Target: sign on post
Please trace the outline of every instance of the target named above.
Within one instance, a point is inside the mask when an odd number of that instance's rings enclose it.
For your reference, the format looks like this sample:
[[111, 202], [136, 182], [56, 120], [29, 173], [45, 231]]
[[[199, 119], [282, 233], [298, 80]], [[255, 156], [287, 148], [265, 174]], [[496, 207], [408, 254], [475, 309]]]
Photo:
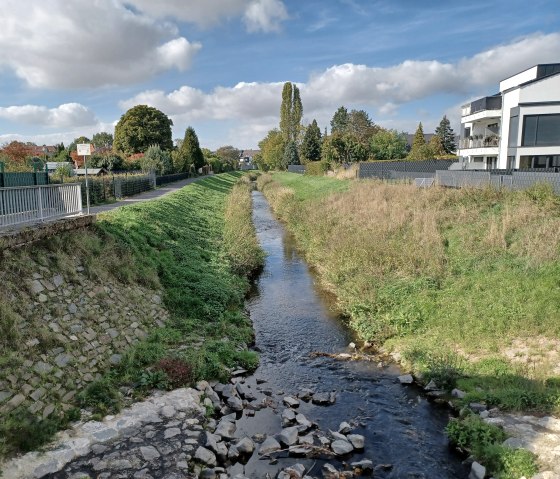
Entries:
[[86, 193], [87, 213], [89, 216], [90, 212], [90, 207], [89, 188], [87, 170], [87, 162], [86, 157], [91, 155], [91, 144], [77, 144], [77, 154], [84, 157], [85, 178], [86, 188]]
[[77, 144], [77, 154], [80, 156], [90, 156], [91, 154], [91, 144]]

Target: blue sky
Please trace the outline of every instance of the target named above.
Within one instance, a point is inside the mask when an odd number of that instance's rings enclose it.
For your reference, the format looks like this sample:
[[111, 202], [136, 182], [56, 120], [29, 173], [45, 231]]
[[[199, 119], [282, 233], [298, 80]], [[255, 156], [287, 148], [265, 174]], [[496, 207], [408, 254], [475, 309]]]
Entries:
[[174, 120], [174, 138], [182, 137], [187, 126], [196, 128], [201, 145], [213, 149], [229, 143], [241, 149], [254, 148], [270, 128], [277, 126], [282, 83], [289, 80], [300, 85], [306, 123], [316, 118], [323, 129], [339, 106], [366, 110], [375, 122], [389, 128], [413, 132], [420, 120], [426, 131], [432, 131], [446, 113], [456, 128], [459, 121], [459, 106], [468, 100], [496, 92], [499, 80], [538, 63], [560, 62], [560, 2], [556, 0], [503, 0], [466, 2], [427, 0], [75, 0], [3, 0], [0, 29], [0, 144], [15, 139], [43, 144], [68, 143], [76, 137], [102, 131], [112, 132], [115, 123], [126, 110], [136, 104], [149, 104], [162, 110]]

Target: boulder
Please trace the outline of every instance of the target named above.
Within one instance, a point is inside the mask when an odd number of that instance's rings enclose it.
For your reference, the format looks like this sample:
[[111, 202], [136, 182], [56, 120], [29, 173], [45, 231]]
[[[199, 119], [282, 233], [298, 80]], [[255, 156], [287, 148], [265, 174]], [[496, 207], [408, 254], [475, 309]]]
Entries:
[[338, 471], [335, 467], [328, 463], [325, 463], [322, 468], [322, 475], [324, 479], [339, 479], [340, 475]]
[[285, 409], [282, 413], [281, 418], [282, 416], [283, 422], [289, 423], [293, 422], [296, 418], [296, 413], [291, 409]]
[[245, 437], [235, 444], [235, 446], [240, 454], [252, 454], [255, 448], [255, 444], [254, 443], [250, 438], [246, 437]]
[[456, 388], [451, 391], [452, 398], [453, 397], [455, 397], [459, 399], [463, 399], [466, 395], [467, 394], [463, 391]]
[[336, 455], [343, 455], [351, 453], [354, 449], [354, 448], [350, 442], [343, 440], [337, 439], [331, 444], [331, 448]]
[[234, 411], [239, 412], [243, 410], [243, 405], [242, 401], [238, 398], [234, 396], [227, 398], [227, 404], [230, 409]]
[[347, 438], [356, 450], [357, 449], [362, 449], [364, 448], [365, 440], [364, 436], [356, 434], [351, 434], [347, 436]]
[[486, 474], [486, 468], [477, 462], [476, 461], [471, 464], [471, 470], [468, 479], [484, 479], [484, 478]]
[[355, 462], [354, 462], [350, 464], [353, 469], [359, 469], [364, 473], [369, 473], [373, 472], [373, 463], [371, 460], [363, 459], [363, 460]]
[[211, 451], [201, 446], [199, 446], [194, 455], [194, 459], [207, 465], [212, 467], [217, 465], [217, 460], [215, 454]]
[[216, 429], [215, 434], [220, 436], [225, 439], [233, 439], [236, 430], [236, 426], [234, 423], [222, 419], [222, 421], [218, 425]]
[[249, 401], [255, 399], [255, 395], [254, 394], [245, 384], [241, 383], [237, 383], [235, 387], [240, 397]]
[[279, 441], [284, 444], [288, 446], [295, 444], [297, 441], [299, 432], [297, 427], [289, 427], [282, 430], [282, 432], [278, 436]]
[[302, 432], [312, 427], [313, 423], [306, 418], [303, 414], [297, 414], [295, 418], [297, 423], [300, 427], [297, 428]]
[[228, 460], [229, 458], [232, 462], [236, 462], [238, 459], [240, 455], [240, 454], [236, 447], [235, 446], [231, 446], [229, 449], [228, 454]]
[[414, 381], [413, 376], [409, 374], [405, 374], [405, 375], [398, 376], [398, 381], [402, 384], [412, 384]]
[[339, 425], [338, 432], [343, 434], [347, 434], [352, 431], [353, 428], [352, 427], [348, 422], [343, 422]]
[[287, 396], [283, 398], [284, 405], [285, 403], [288, 407], [295, 408], [299, 407], [300, 403], [297, 399], [291, 396]]
[[259, 449], [259, 454], [264, 455], [266, 455], [279, 450], [281, 449], [281, 445], [280, 444], [277, 440], [272, 437], [268, 437], [261, 445]]

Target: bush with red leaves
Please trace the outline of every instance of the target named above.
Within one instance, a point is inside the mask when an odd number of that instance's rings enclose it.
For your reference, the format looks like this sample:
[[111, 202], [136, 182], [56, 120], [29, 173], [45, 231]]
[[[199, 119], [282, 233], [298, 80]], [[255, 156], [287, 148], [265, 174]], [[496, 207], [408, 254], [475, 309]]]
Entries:
[[190, 384], [194, 377], [191, 365], [190, 365], [183, 360], [176, 358], [164, 358], [155, 363], [154, 369], [163, 371], [168, 376], [169, 382], [172, 387], [181, 387]]

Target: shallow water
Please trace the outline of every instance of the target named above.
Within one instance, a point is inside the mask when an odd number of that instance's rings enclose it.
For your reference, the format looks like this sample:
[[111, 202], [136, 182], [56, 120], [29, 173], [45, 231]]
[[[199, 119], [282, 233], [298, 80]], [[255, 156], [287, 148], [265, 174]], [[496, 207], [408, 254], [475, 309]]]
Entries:
[[[311, 357], [310, 353], [318, 351], [330, 353], [346, 352], [354, 336], [334, 310], [328, 296], [317, 285], [313, 273], [296, 250], [293, 239], [273, 216], [266, 200], [260, 192], [253, 192], [253, 218], [260, 244], [267, 254], [264, 270], [255, 282], [253, 291], [246, 304], [255, 328], [256, 344], [261, 353], [261, 363], [255, 374], [246, 381], [256, 389], [256, 379], [267, 380], [260, 388], [270, 388], [278, 405], [276, 412], [268, 408], [257, 412], [254, 417], [243, 417], [238, 423], [237, 437], [259, 433], [274, 434], [282, 429], [280, 417], [282, 397], [287, 394], [296, 394], [301, 388], [309, 388], [318, 392], [337, 391], [336, 404], [326, 407], [303, 402], [299, 409], [309, 419], [317, 423], [322, 431], [337, 430], [342, 421], [354, 421], [358, 426], [354, 432], [366, 436], [365, 450], [346, 459], [349, 463], [364, 458], [372, 460], [374, 465], [389, 464], [393, 467], [374, 473], [377, 478], [423, 478], [438, 479], [467, 477], [468, 473], [458, 458], [449, 449], [443, 430], [448, 419], [448, 412], [427, 402], [415, 387], [402, 387], [395, 378], [400, 373], [396, 366], [378, 367], [372, 362], [346, 362], [323, 357]], [[248, 477], [261, 478], [268, 472], [273, 478], [279, 468], [299, 462], [313, 469], [309, 475], [320, 476], [321, 459], [280, 458], [279, 464], [272, 465], [255, 454], [245, 466], [236, 465], [231, 472], [244, 472]], [[342, 467], [343, 463], [329, 459], [330, 464]]]

